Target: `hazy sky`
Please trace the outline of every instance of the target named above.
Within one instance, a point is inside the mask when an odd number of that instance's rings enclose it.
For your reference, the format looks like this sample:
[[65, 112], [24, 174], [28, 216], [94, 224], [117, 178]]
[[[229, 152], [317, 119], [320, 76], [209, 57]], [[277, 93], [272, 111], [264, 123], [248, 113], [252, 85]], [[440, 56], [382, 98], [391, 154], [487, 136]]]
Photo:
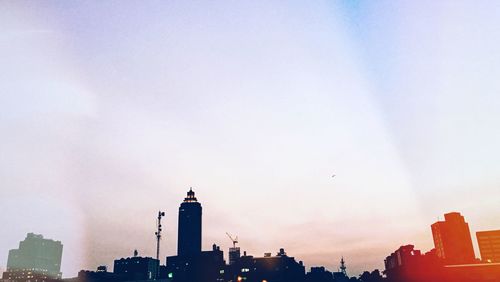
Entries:
[[75, 276], [80, 269], [94, 269], [98, 264], [111, 266], [115, 258], [130, 256], [135, 248], [143, 256], [155, 256], [155, 216], [159, 209], [166, 211], [162, 257], [176, 254], [177, 208], [191, 185], [203, 206], [203, 248], [208, 249], [216, 242], [226, 251], [231, 244], [224, 232], [239, 235], [241, 248], [256, 256], [283, 248], [308, 266], [321, 265], [336, 271], [341, 255], [346, 258], [351, 275], [366, 269], [383, 268], [383, 259], [402, 244], [413, 243], [425, 252], [433, 247], [430, 225], [446, 212], [461, 211], [474, 231], [500, 227], [500, 1], [50, 1], [0, 1], [0, 224], [3, 230], [0, 243], [0, 267], [6, 266], [7, 254], [30, 231], [63, 241], [63, 277]]

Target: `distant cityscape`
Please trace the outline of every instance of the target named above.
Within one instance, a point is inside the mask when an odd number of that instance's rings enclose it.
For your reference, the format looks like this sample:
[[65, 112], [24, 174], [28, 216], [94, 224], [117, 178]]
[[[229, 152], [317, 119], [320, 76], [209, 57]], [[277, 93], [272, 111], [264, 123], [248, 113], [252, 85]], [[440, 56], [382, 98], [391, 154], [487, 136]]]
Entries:
[[337, 271], [330, 271], [322, 266], [316, 266], [306, 270], [304, 263], [290, 255], [282, 247], [275, 253], [265, 253], [261, 258], [240, 251], [237, 237], [227, 234], [233, 244], [228, 251], [228, 262], [224, 258], [224, 252], [215, 243], [210, 250], [202, 251], [202, 207], [191, 188], [179, 207], [178, 226], [177, 255], [166, 257], [166, 265], [160, 265], [160, 249], [162, 226], [161, 222], [164, 212], [158, 211], [156, 236], [157, 242], [156, 257], [142, 257], [135, 250], [131, 257], [115, 259], [112, 271], [105, 266], [100, 266], [95, 270], [82, 270], [73, 278], [62, 278], [61, 267], [63, 248], [62, 242], [45, 238], [41, 235], [30, 233], [20, 243], [18, 248], [9, 251], [7, 267], [2, 276], [1, 282], [97, 282], [106, 281], [117, 282], [140, 281], [177, 282], [354, 282], [395, 282], [399, 281], [406, 282], [489, 282], [500, 281], [500, 230], [489, 230], [476, 232], [481, 259], [476, 258], [473, 247], [473, 242], [469, 226], [464, 217], [458, 212], [451, 212], [444, 215], [444, 221], [437, 221], [431, 225], [434, 248], [424, 253], [410, 244], [402, 246], [387, 256], [384, 261], [385, 269], [366, 271], [356, 277], [349, 277], [348, 264], [345, 258], [340, 257]]

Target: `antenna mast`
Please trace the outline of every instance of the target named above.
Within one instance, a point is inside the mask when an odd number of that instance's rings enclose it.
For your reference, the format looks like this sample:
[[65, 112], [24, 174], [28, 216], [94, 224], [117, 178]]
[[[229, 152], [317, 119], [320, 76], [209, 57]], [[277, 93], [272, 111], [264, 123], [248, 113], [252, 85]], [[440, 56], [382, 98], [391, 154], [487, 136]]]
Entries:
[[157, 223], [157, 230], [155, 233], [157, 240], [157, 246], [156, 259], [159, 260], [160, 247], [161, 233], [162, 230], [161, 219], [164, 215], [165, 217], [165, 212], [160, 211], [158, 212]]
[[347, 268], [345, 264], [345, 259], [344, 261], [343, 255], [340, 262], [340, 269], [341, 273], [343, 273], [347, 278], [347, 274], [346, 270]]

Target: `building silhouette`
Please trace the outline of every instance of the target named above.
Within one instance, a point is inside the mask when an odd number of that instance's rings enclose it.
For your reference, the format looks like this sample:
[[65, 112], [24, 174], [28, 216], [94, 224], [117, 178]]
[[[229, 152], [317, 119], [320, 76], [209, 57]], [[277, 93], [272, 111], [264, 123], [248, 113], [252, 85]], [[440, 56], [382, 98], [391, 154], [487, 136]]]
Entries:
[[384, 260], [385, 268], [384, 274], [385, 273], [389, 282], [395, 282], [444, 282], [443, 277], [442, 262], [436, 255], [434, 250], [423, 255], [420, 250], [416, 250], [413, 245], [404, 245], [399, 248], [390, 255]]
[[149, 257], [142, 257], [135, 255], [134, 257], [122, 258], [114, 261], [114, 267], [113, 271], [116, 276], [118, 276], [121, 281], [135, 281], [150, 280], [154, 280], [158, 278], [157, 276], [159, 272], [159, 260]]
[[54, 279], [61, 279], [62, 273], [60, 272], [63, 246], [61, 242], [49, 239], [45, 239], [42, 235], [32, 233], [28, 233], [25, 240], [21, 241], [18, 249], [13, 249], [9, 251], [7, 265], [7, 271], [3, 273], [3, 279], [8, 279], [12, 281], [38, 281], [36, 282], [48, 281]]
[[121, 281], [119, 276], [118, 276], [112, 272], [108, 272], [107, 267], [105, 266], [99, 266], [96, 271], [82, 270], [78, 272], [78, 276], [74, 278], [62, 279], [66, 282], [117, 282]]
[[311, 267], [310, 271], [306, 275], [305, 281], [308, 282], [333, 282], [333, 273], [325, 269], [325, 267], [321, 266], [319, 267]]
[[174, 282], [206, 282], [239, 281], [254, 282], [270, 281], [279, 282], [283, 281], [294, 282], [305, 281], [305, 269], [302, 262], [296, 262], [294, 258], [288, 256], [282, 248], [275, 256], [267, 255], [263, 257], [256, 257], [244, 255], [240, 257], [235, 251], [231, 258], [231, 264], [227, 265], [224, 259], [224, 254], [220, 247], [214, 244], [211, 251], [201, 251], [201, 236], [202, 208], [191, 188], [179, 209], [178, 252], [177, 256], [170, 256], [166, 258], [166, 265], [159, 278]]
[[227, 272], [226, 281], [235, 281], [258, 282], [266, 281], [281, 282], [300, 282], [305, 281], [305, 268], [302, 261], [298, 262], [292, 257], [289, 257], [283, 248], [274, 256], [267, 254], [263, 257], [259, 257], [247, 256], [246, 253], [235, 262], [227, 267]]
[[[202, 231], [202, 208], [191, 188], [179, 208], [178, 255], [166, 257], [166, 265], [159, 265], [159, 260], [149, 257], [139, 257], [136, 250], [133, 257], [115, 259], [113, 272], [108, 272], [106, 267], [99, 267], [97, 271], [80, 271], [77, 277], [63, 280], [67, 282], [145, 282], [151, 281], [172, 282], [388, 282], [495, 282], [500, 281], [500, 262], [497, 262], [500, 245], [500, 230], [476, 232], [483, 262], [475, 259], [469, 227], [463, 216], [456, 212], [445, 214], [445, 220], [434, 223], [431, 227], [435, 248], [424, 254], [409, 244], [400, 247], [384, 259], [385, 266], [384, 277], [378, 269], [363, 272], [357, 277], [348, 277], [344, 257], [340, 261], [340, 266], [337, 272], [331, 272], [322, 267], [311, 267], [310, 272], [306, 273], [302, 261], [297, 262], [294, 257], [289, 257], [283, 248], [274, 256], [266, 252], [263, 257], [255, 257], [246, 253], [241, 256], [236, 246], [237, 238], [233, 238], [228, 234], [233, 243], [233, 248], [230, 248], [230, 263], [226, 264], [223, 251], [215, 243], [209, 251], [201, 251]], [[4, 279], [12, 279], [6, 281], [39, 282], [50, 281], [49, 277], [61, 278], [59, 270], [62, 246], [59, 242], [45, 239], [41, 236], [30, 233], [25, 241], [21, 242], [19, 250], [10, 250], [8, 270], [4, 275]], [[50, 260], [56, 268], [50, 268], [44, 259], [43, 276], [26, 276], [32, 274], [33, 263], [20, 263], [19, 261], [30, 261], [43, 250], [34, 251], [35, 241], [45, 242], [52, 247], [46, 250], [55, 254], [54, 246], [60, 245], [58, 260]], [[32, 268], [20, 266], [29, 264]]]
[[202, 208], [200, 203], [198, 202], [194, 192], [190, 189], [186, 197], [179, 207], [178, 236], [178, 256], [186, 256], [199, 254], [201, 252], [202, 240]]
[[500, 263], [500, 230], [491, 230], [489, 231], [482, 231], [476, 232], [476, 235], [479, 247], [482, 262], [495, 263]]
[[[347, 270], [346, 263], [343, 256], [340, 261], [339, 268], [337, 272], [331, 272], [327, 270], [324, 266], [315, 267], [311, 267], [309, 272], [305, 275], [305, 282], [338, 282], [359, 281], [355, 278], [350, 279], [347, 274]], [[372, 282], [370, 278], [370, 281], [365, 282]], [[375, 282], [380, 282], [378, 281], [372, 281]], [[361, 281], [364, 282], [366, 281]]]
[[240, 251], [240, 247], [237, 247], [236, 244], [238, 243], [238, 239], [237, 235], [236, 237], [231, 236], [230, 234], [226, 232], [226, 234], [232, 242], [233, 246], [229, 248], [228, 258], [229, 264], [230, 265], [234, 264], [240, 257], [241, 256]]
[[214, 244], [211, 251], [201, 251], [202, 233], [202, 208], [196, 197], [194, 192], [190, 189], [187, 194], [187, 196], [181, 204], [179, 210], [178, 239], [178, 252], [177, 256], [170, 256], [166, 258], [166, 266], [161, 271], [161, 278], [167, 279], [167, 281], [184, 282], [224, 281], [225, 269], [226, 265], [223, 253], [218, 246]]
[[229, 250], [229, 264], [231, 265], [238, 261], [239, 260], [241, 255], [240, 252], [240, 247], [230, 247]]
[[[472, 242], [468, 225], [465, 221], [463, 216], [456, 212], [445, 214], [445, 221], [438, 221], [432, 225], [432, 232], [435, 244], [435, 248], [423, 255], [419, 250], [415, 250], [413, 245], [406, 245], [401, 247], [385, 259], [385, 272], [388, 282], [492, 282], [500, 281], [500, 263], [491, 262], [485, 263], [481, 263], [475, 259], [474, 253], [472, 247]], [[491, 232], [478, 233], [478, 238], [482, 238], [481, 241], [487, 254], [493, 254], [488, 249], [492, 241], [498, 239], [496, 231]], [[359, 279], [364, 281], [362, 274]]]
[[107, 267], [105, 266], [99, 266], [96, 271], [82, 270], [78, 273], [78, 276], [73, 278], [63, 279], [64, 282], [121, 282], [144, 281], [158, 281], [159, 265], [159, 260], [149, 257], [139, 257], [136, 250], [133, 257], [122, 258], [114, 260], [114, 267], [113, 272], [108, 272]]
[[161, 277], [167, 279], [167, 281], [182, 282], [192, 282], [196, 281], [201, 282], [209, 282], [224, 281], [226, 264], [224, 260], [223, 253], [219, 246], [214, 244], [211, 251], [204, 251], [197, 254], [193, 254], [182, 256], [173, 256], [167, 257], [166, 275]]
[[443, 260], [447, 264], [465, 264], [474, 262], [475, 258], [469, 226], [462, 215], [457, 212], [453, 212], [445, 214], [445, 221], [438, 221], [431, 226], [436, 253], [437, 256]]

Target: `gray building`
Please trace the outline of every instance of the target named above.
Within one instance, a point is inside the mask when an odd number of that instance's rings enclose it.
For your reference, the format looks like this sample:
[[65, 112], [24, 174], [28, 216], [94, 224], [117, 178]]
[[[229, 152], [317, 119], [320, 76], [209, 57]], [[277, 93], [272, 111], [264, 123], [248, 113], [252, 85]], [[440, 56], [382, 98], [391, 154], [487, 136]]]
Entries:
[[14, 281], [32, 281], [36, 282], [47, 281], [53, 279], [61, 279], [62, 273], [60, 272], [63, 246], [61, 242], [49, 239], [45, 239], [42, 235], [32, 233], [28, 233], [26, 239], [20, 242], [18, 249], [13, 249], [9, 251], [7, 266], [7, 271], [3, 273], [3, 279], [8, 279]]

